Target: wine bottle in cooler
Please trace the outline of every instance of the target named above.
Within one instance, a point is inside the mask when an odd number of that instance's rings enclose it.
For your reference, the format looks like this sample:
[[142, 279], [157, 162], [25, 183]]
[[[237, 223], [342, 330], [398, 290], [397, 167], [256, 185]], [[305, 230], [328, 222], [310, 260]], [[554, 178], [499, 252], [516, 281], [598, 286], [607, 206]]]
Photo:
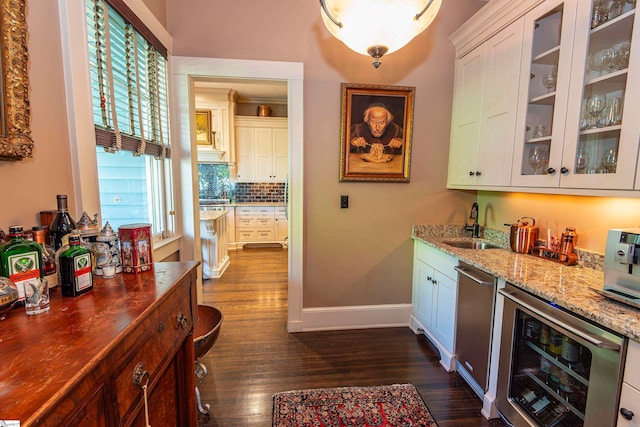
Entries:
[[76, 224], [68, 210], [67, 195], [57, 195], [57, 213], [53, 221], [50, 226], [50, 231], [51, 245], [55, 251], [57, 250], [65, 244], [68, 237], [65, 238], [72, 230], [76, 228]]

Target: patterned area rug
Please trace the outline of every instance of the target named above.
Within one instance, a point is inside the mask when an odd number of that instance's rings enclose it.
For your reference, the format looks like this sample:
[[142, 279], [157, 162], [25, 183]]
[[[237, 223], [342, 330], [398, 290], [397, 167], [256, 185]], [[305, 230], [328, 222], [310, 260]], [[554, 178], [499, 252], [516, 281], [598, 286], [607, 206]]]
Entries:
[[274, 394], [273, 417], [273, 427], [383, 427], [438, 427], [415, 387], [410, 384], [397, 384], [388, 386], [368, 387], [348, 387], [291, 391]]

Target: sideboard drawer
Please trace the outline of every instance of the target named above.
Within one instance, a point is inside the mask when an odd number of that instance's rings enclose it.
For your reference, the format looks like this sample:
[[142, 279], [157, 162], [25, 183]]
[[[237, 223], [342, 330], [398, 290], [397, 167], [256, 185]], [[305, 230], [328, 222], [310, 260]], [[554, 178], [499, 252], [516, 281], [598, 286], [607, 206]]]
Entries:
[[155, 314], [144, 321], [144, 328], [147, 332], [147, 336], [140, 339], [140, 347], [115, 371], [118, 373], [114, 380], [114, 388], [116, 392], [115, 401], [117, 408], [117, 413], [121, 421], [129, 418], [137, 403], [142, 397], [142, 386], [134, 384], [133, 378], [136, 371], [140, 374], [142, 384], [148, 384], [148, 394], [154, 388], [158, 375], [173, 356], [182, 342], [193, 328], [193, 320], [191, 310], [192, 304], [189, 293], [181, 293], [165, 300]]

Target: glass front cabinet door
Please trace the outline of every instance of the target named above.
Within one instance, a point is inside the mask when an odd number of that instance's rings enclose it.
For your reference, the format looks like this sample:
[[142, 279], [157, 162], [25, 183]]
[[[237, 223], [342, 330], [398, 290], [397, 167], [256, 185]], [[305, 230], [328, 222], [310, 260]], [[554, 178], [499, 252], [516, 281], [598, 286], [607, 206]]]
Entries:
[[525, 32], [531, 55], [523, 60], [523, 70], [528, 69], [530, 74], [521, 83], [515, 159], [520, 168], [514, 167], [512, 181], [513, 186], [557, 187], [595, 189], [629, 190], [640, 187], [636, 182], [640, 133], [640, 79], [627, 77], [640, 74], [637, 43], [636, 2], [625, 0], [565, 0], [564, 2], [546, 1], [528, 14]]

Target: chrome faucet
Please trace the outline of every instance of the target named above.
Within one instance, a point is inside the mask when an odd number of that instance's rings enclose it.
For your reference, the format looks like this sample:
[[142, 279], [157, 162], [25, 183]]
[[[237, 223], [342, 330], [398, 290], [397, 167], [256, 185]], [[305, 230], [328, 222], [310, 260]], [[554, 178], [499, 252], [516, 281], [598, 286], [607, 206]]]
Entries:
[[478, 214], [479, 208], [478, 204], [474, 202], [471, 208], [469, 219], [474, 220], [474, 221], [470, 226], [465, 220], [464, 231], [472, 231], [472, 237], [479, 237], [479, 231], [480, 227], [478, 221]]

